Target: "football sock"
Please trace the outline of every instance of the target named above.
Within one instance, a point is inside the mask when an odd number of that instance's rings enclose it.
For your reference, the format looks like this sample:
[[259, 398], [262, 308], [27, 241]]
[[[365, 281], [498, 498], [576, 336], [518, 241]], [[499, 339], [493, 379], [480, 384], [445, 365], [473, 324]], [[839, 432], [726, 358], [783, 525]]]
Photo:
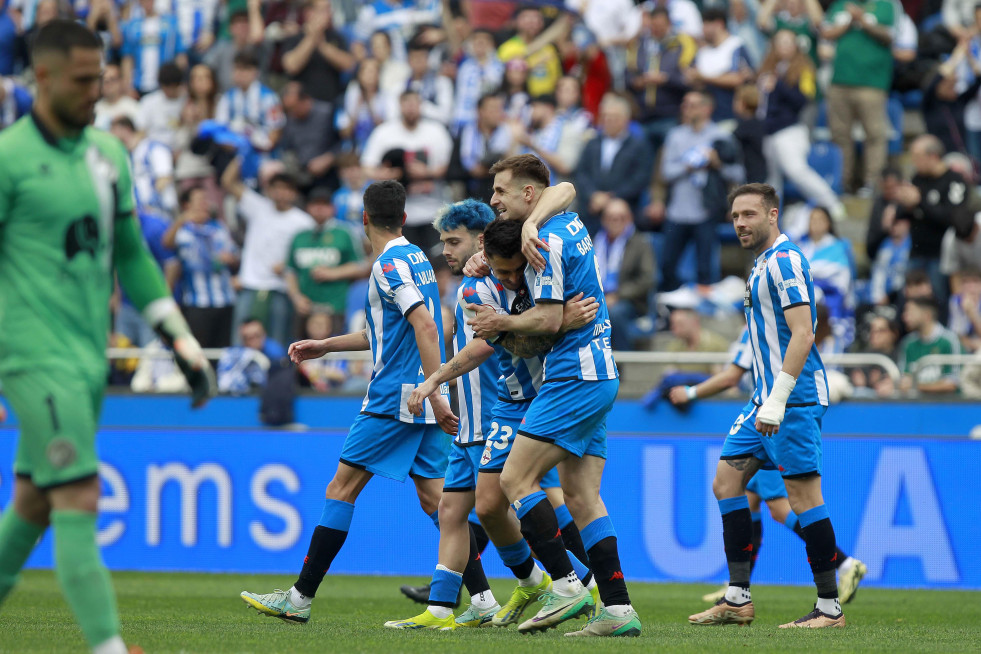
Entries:
[[482, 554], [485, 550], [490, 541], [489, 536], [484, 528], [478, 521], [470, 520], [469, 524], [472, 532], [475, 536], [477, 545], [477, 551]]
[[563, 542], [555, 513], [544, 492], [539, 490], [515, 502], [515, 510], [521, 525], [521, 532], [538, 558], [555, 582], [574, 573]]
[[51, 513], [51, 521], [54, 532], [54, 547], [56, 574], [66, 599], [77, 619], [90, 648], [102, 644], [119, 635], [120, 628], [115, 595], [109, 573], [102, 562], [96, 541], [96, 513], [58, 509]]
[[489, 592], [490, 587], [481, 562], [481, 554], [479, 550], [473, 525], [470, 525], [469, 533], [470, 537], [470, 549], [468, 562], [463, 572], [463, 582], [468, 591], [471, 596], [478, 595], [482, 593]]
[[750, 572], [754, 569], [758, 558], [762, 540], [762, 529], [761, 512], [751, 512], [752, 526], [752, 542], [753, 548], [751, 560], [751, 565]]
[[[503, 562], [512, 572], [517, 579], [522, 580], [526, 580], [532, 576], [533, 572], [537, 567], [532, 558], [531, 550], [528, 544], [524, 539], [523, 538], [511, 545], [498, 548], [499, 554]], [[537, 585], [540, 581], [537, 582], [529, 585]]]
[[489, 590], [471, 596], [471, 605], [480, 610], [486, 610], [491, 608], [497, 604], [497, 600], [494, 596], [492, 591], [488, 589]]
[[599, 588], [599, 593], [604, 606], [629, 605], [630, 600], [620, 562], [618, 551], [617, 536], [609, 516], [602, 516], [585, 526], [582, 532], [582, 540], [587, 551], [590, 568], [594, 571], [594, 577]]
[[574, 524], [573, 518], [566, 504], [562, 504], [557, 507], [554, 507], [556, 517], [559, 528], [564, 530], [569, 524]]
[[[835, 549], [836, 549], [835, 567], [839, 570], [848, 568], [854, 560], [839, 548], [836, 543]], [[806, 542], [803, 529], [794, 513], [789, 514], [794, 518], [792, 529], [796, 535]], [[791, 525], [789, 518], [785, 524], [789, 526]]]
[[[803, 531], [807, 554], [819, 599], [837, 600], [838, 594], [836, 576], [836, 560], [838, 556], [833, 528], [826, 505], [821, 505], [806, 511], [798, 517]], [[838, 615], [832, 611], [821, 610], [832, 615]]]
[[752, 520], [747, 498], [744, 494], [736, 497], [723, 499], [718, 501], [723, 523], [723, 538], [729, 573], [729, 585], [742, 588], [748, 589], [750, 585], [750, 576], [753, 547], [752, 538]]
[[[558, 510], [556, 511], [563, 542], [567, 551], [581, 562], [585, 566], [588, 566], [589, 559], [579, 530], [564, 504], [560, 508], [565, 510], [564, 514], [569, 516], [569, 521], [563, 524], [563, 515]], [[592, 573], [587, 567], [584, 574], [577, 567], [576, 571], [584, 585], [588, 585], [592, 579]]]
[[294, 587], [297, 591], [308, 598], [313, 598], [333, 560], [345, 542], [353, 516], [355, 504], [327, 498], [320, 522], [314, 531], [300, 574]]
[[7, 509], [0, 516], [0, 605], [16, 584], [21, 570], [40, 537], [44, 532], [46, 528], [40, 525], [36, 525], [21, 518], [10, 502]]
[[312, 598], [303, 594], [294, 587], [289, 590], [289, 600], [292, 605], [298, 608], [303, 609], [309, 607], [312, 603]]
[[[451, 610], [455, 606], [460, 590], [463, 579], [462, 573], [450, 570], [442, 565], [437, 565], [432, 578], [429, 600], [430, 607], [445, 607]], [[444, 615], [439, 615], [434, 612], [437, 617], [447, 617]]]

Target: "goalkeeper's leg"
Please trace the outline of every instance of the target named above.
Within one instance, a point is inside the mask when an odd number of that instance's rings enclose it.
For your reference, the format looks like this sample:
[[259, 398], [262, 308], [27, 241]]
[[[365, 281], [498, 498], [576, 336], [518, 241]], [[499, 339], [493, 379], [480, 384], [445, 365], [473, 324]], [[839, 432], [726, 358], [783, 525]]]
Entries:
[[0, 605], [16, 584], [22, 568], [48, 524], [50, 507], [44, 494], [27, 479], [18, 478], [15, 483], [14, 496], [10, 507], [0, 515]]

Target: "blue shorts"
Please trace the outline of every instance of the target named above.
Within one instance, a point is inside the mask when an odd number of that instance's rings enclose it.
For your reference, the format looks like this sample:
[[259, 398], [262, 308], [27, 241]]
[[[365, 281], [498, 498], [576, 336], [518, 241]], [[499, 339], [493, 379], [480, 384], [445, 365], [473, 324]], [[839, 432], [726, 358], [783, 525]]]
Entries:
[[578, 457], [589, 455], [605, 459], [607, 453], [606, 420], [618, 393], [619, 379], [594, 381], [570, 380], [544, 383], [525, 416], [518, 433], [523, 436], [556, 445]]
[[[493, 412], [493, 422], [479, 461], [479, 472], [500, 473], [510, 452], [517, 431], [526, 413], [532, 402], [507, 402], [498, 400]], [[560, 487], [559, 477], [556, 469], [552, 468], [543, 477], [540, 484], [542, 488], [551, 488]]]
[[787, 407], [784, 419], [776, 435], [767, 438], [755, 429], [757, 406], [750, 401], [744, 408], [730, 430], [723, 447], [720, 459], [735, 459], [753, 456], [763, 462], [763, 469], [768, 470], [778, 469], [783, 478], [796, 478], [822, 473], [822, 451], [821, 424], [826, 407], [819, 405], [796, 407]]
[[359, 414], [354, 420], [343, 447], [339, 461], [356, 468], [364, 469], [376, 475], [402, 482], [410, 475], [425, 478], [443, 478], [447, 467], [447, 457], [451, 438], [435, 424], [422, 424], [406, 423], [390, 418]]
[[476, 490], [477, 473], [480, 466], [480, 461], [484, 443], [480, 442], [476, 444], [465, 446], [453, 442], [450, 448], [448, 466], [447, 464], [443, 492], [461, 492]]
[[780, 474], [774, 470], [761, 470], [757, 471], [753, 477], [749, 482], [746, 490], [754, 493], [758, 495], [765, 501], [787, 497], [786, 487]]

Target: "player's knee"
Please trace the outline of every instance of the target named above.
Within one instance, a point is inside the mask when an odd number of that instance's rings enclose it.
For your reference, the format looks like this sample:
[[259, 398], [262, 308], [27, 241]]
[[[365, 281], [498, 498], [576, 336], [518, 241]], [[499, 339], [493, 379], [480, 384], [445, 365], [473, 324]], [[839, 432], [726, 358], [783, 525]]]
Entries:
[[57, 487], [57, 488], [48, 492], [48, 500], [53, 510], [68, 510], [92, 513], [97, 512], [98, 502], [101, 492], [101, 486], [99, 478], [94, 475], [87, 479]]
[[501, 474], [500, 479], [501, 488], [510, 503], [519, 499], [528, 493], [523, 493], [523, 483], [524, 481], [520, 475], [516, 473], [511, 469], [505, 467]]
[[738, 485], [727, 479], [717, 474], [713, 481], [712, 488], [716, 499], [719, 500], [734, 497], [744, 492]]
[[438, 511], [439, 521], [441, 525], [461, 523], [465, 523], [469, 514], [469, 510], [464, 510], [464, 508], [458, 500], [458, 498], [452, 497], [453, 493], [444, 493], [438, 504]]

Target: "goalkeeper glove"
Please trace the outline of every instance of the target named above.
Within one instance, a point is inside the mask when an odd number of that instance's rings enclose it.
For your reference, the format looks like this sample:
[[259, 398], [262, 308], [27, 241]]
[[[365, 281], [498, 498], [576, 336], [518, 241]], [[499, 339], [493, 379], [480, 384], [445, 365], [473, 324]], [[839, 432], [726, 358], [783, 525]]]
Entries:
[[143, 312], [147, 321], [153, 328], [166, 346], [172, 349], [176, 363], [191, 389], [192, 401], [192, 408], [200, 408], [212, 397], [217, 394], [217, 385], [214, 371], [173, 299], [168, 297], [153, 301]]
[[773, 387], [758, 412], [759, 422], [766, 424], [779, 426], [784, 418], [787, 401], [796, 384], [796, 379], [782, 370], [775, 381]]

